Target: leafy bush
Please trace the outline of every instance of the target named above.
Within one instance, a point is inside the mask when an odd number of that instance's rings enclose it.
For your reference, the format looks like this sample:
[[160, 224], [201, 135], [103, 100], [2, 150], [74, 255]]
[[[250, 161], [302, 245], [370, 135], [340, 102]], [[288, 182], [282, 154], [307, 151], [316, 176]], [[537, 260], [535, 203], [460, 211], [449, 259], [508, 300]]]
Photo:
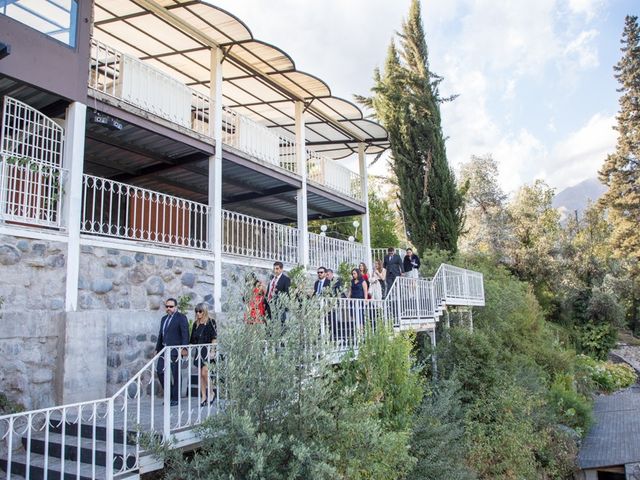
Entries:
[[0, 393], [0, 415], [12, 414], [21, 412], [25, 410], [25, 407], [21, 404], [10, 400], [4, 393]]
[[576, 382], [571, 374], [557, 375], [549, 390], [549, 404], [553, 408], [561, 423], [575, 429], [578, 434], [582, 435], [588, 428], [592, 420], [591, 410], [592, 406], [590, 400], [578, 392], [576, 386]]
[[617, 339], [617, 331], [614, 326], [607, 324], [595, 324], [590, 322], [585, 325], [575, 327], [577, 334], [579, 351], [600, 360], [606, 359], [610, 350], [614, 347]]
[[619, 364], [608, 362], [599, 361], [581, 354], [578, 358], [578, 367], [593, 383], [598, 389], [604, 392], [610, 393], [620, 389], [629, 387], [637, 381], [637, 373], [628, 365], [623, 363]]

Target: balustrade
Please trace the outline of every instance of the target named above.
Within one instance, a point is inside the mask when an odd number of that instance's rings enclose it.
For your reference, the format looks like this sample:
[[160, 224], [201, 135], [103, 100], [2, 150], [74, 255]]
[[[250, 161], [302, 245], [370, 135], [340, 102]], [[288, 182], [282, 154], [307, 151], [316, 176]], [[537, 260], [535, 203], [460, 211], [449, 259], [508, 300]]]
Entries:
[[367, 249], [363, 244], [341, 240], [316, 234], [309, 232], [309, 262], [312, 267], [317, 267], [324, 266], [328, 268], [336, 269], [341, 263], [345, 263], [356, 266], [361, 262], [368, 262]]
[[342, 194], [360, 201], [364, 201], [362, 193], [362, 180], [360, 175], [330, 159], [312, 150], [307, 149], [307, 175], [309, 180], [334, 190]]
[[267, 260], [280, 261], [294, 264], [299, 262], [298, 251], [299, 233], [298, 229], [234, 212], [223, 210], [222, 214], [223, 228], [223, 240], [222, 249], [223, 253]]

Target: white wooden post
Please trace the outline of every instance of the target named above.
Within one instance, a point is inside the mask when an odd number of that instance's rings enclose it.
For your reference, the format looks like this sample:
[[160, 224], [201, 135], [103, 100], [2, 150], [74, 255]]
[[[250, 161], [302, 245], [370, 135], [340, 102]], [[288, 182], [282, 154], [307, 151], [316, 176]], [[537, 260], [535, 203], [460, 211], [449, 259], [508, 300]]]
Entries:
[[298, 262], [306, 268], [309, 264], [309, 245], [308, 224], [307, 201], [307, 172], [305, 126], [304, 115], [304, 104], [300, 101], [296, 101], [295, 106], [295, 121], [296, 153], [298, 172], [302, 179], [302, 186], [297, 192], [297, 227], [299, 231], [299, 243]]
[[371, 271], [374, 267], [374, 261], [371, 250], [370, 225], [370, 220], [368, 198], [368, 170], [365, 151], [365, 144], [361, 142], [358, 145], [359, 171], [361, 178], [362, 196], [364, 204], [365, 202], [366, 212], [361, 217], [363, 243], [366, 250], [366, 258], [370, 259], [370, 266]]
[[223, 53], [220, 48], [211, 48], [210, 85], [210, 107], [211, 111], [209, 117], [211, 134], [215, 141], [215, 148], [214, 155], [209, 157], [208, 168], [209, 237], [211, 247], [214, 257], [214, 284], [213, 288], [214, 312], [218, 313], [222, 311], [221, 299], [222, 295], [222, 173], [222, 63]]
[[86, 118], [86, 105], [78, 102], [72, 102], [66, 111], [65, 126], [65, 143], [63, 159], [64, 167], [68, 169], [69, 175], [63, 195], [63, 224], [67, 229], [68, 234], [65, 311], [77, 311], [80, 249], [79, 243], [82, 203], [82, 189]]

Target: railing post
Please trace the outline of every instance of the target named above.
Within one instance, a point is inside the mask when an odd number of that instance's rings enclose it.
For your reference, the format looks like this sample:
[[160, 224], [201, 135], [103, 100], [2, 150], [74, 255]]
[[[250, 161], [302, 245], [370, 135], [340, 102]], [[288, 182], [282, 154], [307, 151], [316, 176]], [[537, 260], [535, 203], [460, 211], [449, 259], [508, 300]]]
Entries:
[[358, 145], [359, 169], [361, 180], [361, 190], [362, 200], [365, 205], [366, 211], [361, 217], [363, 242], [365, 249], [365, 258], [361, 260], [370, 259], [371, 263], [369, 264], [372, 270], [374, 267], [371, 250], [370, 227], [370, 220], [368, 198], [368, 171], [366, 159], [365, 146], [364, 142], [359, 142]]
[[114, 398], [112, 397], [107, 400], [106, 434], [106, 450], [105, 473], [106, 480], [112, 480], [113, 478], [114, 443], [114, 417], [115, 411], [114, 402]]
[[400, 292], [401, 282], [401, 278], [403, 277], [396, 277], [394, 283], [395, 286], [396, 284], [396, 313], [400, 330], [402, 330], [402, 325], [401, 304], [400, 305], [401, 298]]
[[171, 398], [170, 400], [171, 384], [171, 347], [165, 347], [163, 354], [164, 359], [163, 382], [163, 441], [167, 442], [169, 439], [171, 427], [170, 420], [170, 407]]

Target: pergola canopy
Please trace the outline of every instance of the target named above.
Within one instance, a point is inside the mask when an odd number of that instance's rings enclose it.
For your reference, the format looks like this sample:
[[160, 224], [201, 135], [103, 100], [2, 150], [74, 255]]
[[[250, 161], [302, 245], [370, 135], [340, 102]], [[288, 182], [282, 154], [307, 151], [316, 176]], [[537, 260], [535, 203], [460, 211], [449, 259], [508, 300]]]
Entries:
[[124, 52], [144, 60], [204, 94], [208, 94], [210, 86], [211, 48], [219, 47], [224, 51], [223, 72], [223, 101], [225, 105], [282, 134], [294, 136], [294, 101], [303, 101], [306, 106], [306, 143], [330, 158], [343, 158], [357, 151], [358, 142], [364, 143], [366, 153], [375, 154], [388, 148], [387, 132], [381, 125], [364, 118], [361, 109], [351, 102], [331, 95], [331, 90], [325, 82], [310, 74], [296, 70], [295, 63], [287, 53], [274, 46], [253, 38], [251, 31], [241, 20], [222, 9], [198, 0], [95, 0], [94, 15], [94, 37]]

